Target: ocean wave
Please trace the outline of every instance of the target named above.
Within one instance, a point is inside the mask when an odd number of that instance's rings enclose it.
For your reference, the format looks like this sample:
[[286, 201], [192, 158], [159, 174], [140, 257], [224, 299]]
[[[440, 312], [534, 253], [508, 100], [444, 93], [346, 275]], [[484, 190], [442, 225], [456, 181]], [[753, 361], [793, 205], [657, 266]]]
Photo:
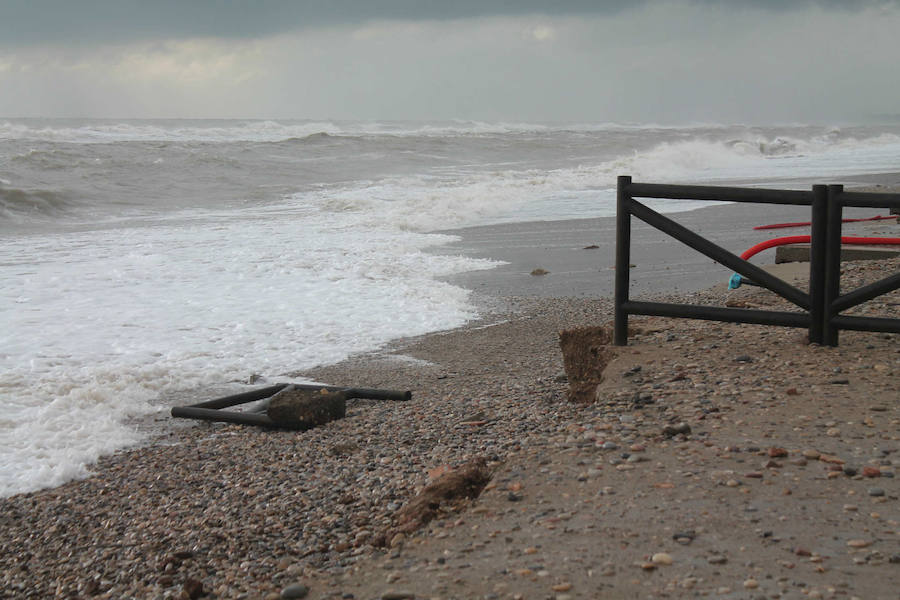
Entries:
[[14, 164], [29, 168], [36, 168], [44, 170], [64, 170], [79, 166], [86, 166], [95, 163], [95, 159], [77, 148], [53, 147], [48, 149], [45, 144], [43, 148], [31, 148], [26, 151], [10, 156], [9, 161]]
[[[94, 119], [78, 121], [53, 119], [45, 120], [27, 119], [0, 121], [0, 140], [21, 140], [82, 143], [95, 143], [133, 141], [262, 142], [310, 141], [332, 137], [386, 136], [403, 137], [473, 137], [497, 135], [542, 134], [557, 132], [590, 132], [645, 130], [672, 130], [686, 128], [656, 124], [602, 123], [545, 123], [463, 120], [439, 121], [358, 121], [192, 120], [165, 120], [161, 119], [120, 121]], [[685, 129], [717, 127], [712, 125], [691, 125]]]
[[[735, 132], [742, 132], [730, 141], [742, 144], [763, 143], [766, 149], [782, 151], [773, 145], [780, 140], [800, 146], [839, 143], [861, 144], [878, 143], [881, 132], [874, 128], [852, 128], [863, 135], [848, 135], [840, 129], [797, 124], [762, 128], [743, 125], [712, 123], [695, 123], [684, 125], [669, 125], [656, 123], [583, 122], [537, 123], [531, 122], [462, 120], [430, 121], [243, 120], [187, 119], [112, 120], [96, 119], [77, 120], [57, 119], [13, 119], [0, 122], [0, 140], [14, 140], [81, 143], [85, 144], [111, 142], [144, 141], [169, 142], [318, 142], [341, 138], [366, 137], [477, 138], [487, 136], [555, 136], [569, 134], [585, 135], [611, 133], [632, 133], [646, 138], [658, 131], [665, 137], [680, 132], [694, 140], [708, 135], [712, 141]], [[760, 131], [776, 131], [781, 133], [754, 133]]]
[[900, 152], [900, 135], [885, 133], [866, 138], [846, 137], [838, 130], [833, 130], [807, 137], [780, 135], [769, 137], [749, 135], [722, 140], [701, 137], [675, 142], [666, 142], [611, 162], [615, 170], [641, 179], [676, 182], [682, 180], [711, 181], [727, 179], [755, 179], [786, 176], [799, 177], [825, 177], [837, 174], [879, 172], [896, 168], [896, 157]]
[[[861, 139], [849, 137], [839, 130], [829, 130], [812, 136], [760, 135], [750, 132], [743, 136], [697, 137], [655, 144], [641, 150], [631, 150], [611, 159], [552, 169], [540, 168], [472, 169], [466, 167], [361, 181], [351, 186], [336, 188], [329, 187], [294, 195], [291, 201], [313, 207], [325, 214], [354, 215], [375, 225], [393, 226], [414, 231], [433, 231], [502, 221], [607, 216], [614, 213], [614, 191], [617, 175], [631, 175], [635, 180], [674, 183], [713, 183], [726, 180], [751, 182], [783, 177], [830, 177], [844, 173], [884, 172], [896, 168], [896, 158], [900, 153], [900, 136], [887, 134]], [[680, 205], [667, 206], [666, 210], [681, 210]]]
[[314, 145], [340, 144], [360, 142], [366, 139], [362, 136], [347, 134], [340, 134], [333, 132], [320, 131], [299, 137], [291, 137], [281, 140], [276, 140], [268, 143], [279, 145], [291, 146]]
[[275, 121], [226, 121], [204, 120], [189, 121], [173, 120], [153, 120], [129, 122], [120, 122], [100, 120], [91, 120], [78, 123], [50, 121], [41, 122], [20, 122], [10, 121], [0, 122], [0, 139], [82, 143], [100, 143], [134, 141], [160, 141], [233, 142], [239, 141], [260, 142], [282, 141], [293, 138], [302, 138], [322, 132], [333, 135], [340, 135], [344, 131], [341, 126], [331, 122], [304, 122], [283, 124]]
[[26, 217], [53, 217], [67, 212], [77, 204], [64, 193], [47, 189], [28, 190], [16, 188], [9, 188], [0, 186], [0, 219], [7, 220], [16, 220]]

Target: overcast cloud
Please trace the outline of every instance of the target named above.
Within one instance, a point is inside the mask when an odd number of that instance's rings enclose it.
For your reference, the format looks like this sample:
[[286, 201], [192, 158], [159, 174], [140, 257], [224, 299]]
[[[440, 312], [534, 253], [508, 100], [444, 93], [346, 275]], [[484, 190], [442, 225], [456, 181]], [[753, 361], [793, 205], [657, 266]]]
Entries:
[[766, 121], [847, 122], [900, 113], [900, 3], [871, 1], [768, 1], [706, 0], [574, 2], [501, 1], [327, 0], [320, 2], [260, 1], [0, 0], [0, 116], [344, 118], [359, 119], [465, 119], [543, 121], [761, 122]]

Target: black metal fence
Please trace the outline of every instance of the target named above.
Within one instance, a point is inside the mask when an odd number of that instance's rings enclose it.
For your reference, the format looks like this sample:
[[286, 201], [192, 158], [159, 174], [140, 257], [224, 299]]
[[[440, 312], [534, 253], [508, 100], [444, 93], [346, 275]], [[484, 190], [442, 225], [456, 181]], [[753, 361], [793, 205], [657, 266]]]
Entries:
[[[627, 345], [628, 315], [645, 315], [807, 328], [810, 342], [837, 346], [839, 329], [900, 333], [900, 319], [840, 315], [839, 313], [881, 295], [900, 288], [900, 273], [840, 296], [840, 262], [842, 211], [844, 206], [900, 209], [900, 194], [844, 192], [841, 185], [814, 185], [810, 191], [633, 183], [630, 176], [620, 176], [618, 180], [615, 300], [615, 345]], [[635, 200], [636, 197], [797, 205], [811, 207], [811, 230], [809, 292], [804, 292]], [[768, 289], [800, 308], [802, 312], [776, 311], [639, 301], [629, 300], [629, 289], [632, 215], [743, 276]]]

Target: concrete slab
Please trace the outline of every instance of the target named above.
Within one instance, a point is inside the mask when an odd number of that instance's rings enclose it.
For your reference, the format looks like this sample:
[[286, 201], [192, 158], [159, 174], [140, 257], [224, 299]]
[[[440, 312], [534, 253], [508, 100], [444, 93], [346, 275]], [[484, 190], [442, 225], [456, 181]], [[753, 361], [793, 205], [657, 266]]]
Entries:
[[[841, 261], [872, 260], [876, 260], [900, 256], [900, 246], [866, 246], [844, 245], [841, 250]], [[788, 246], [780, 246], [776, 248], [775, 263], [803, 262], [810, 262], [810, 244], [793, 244]]]

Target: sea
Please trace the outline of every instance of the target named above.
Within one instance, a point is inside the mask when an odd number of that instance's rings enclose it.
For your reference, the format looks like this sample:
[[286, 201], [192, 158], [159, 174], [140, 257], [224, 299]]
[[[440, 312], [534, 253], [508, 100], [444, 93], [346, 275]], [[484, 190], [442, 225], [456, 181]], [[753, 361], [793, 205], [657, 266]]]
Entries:
[[[494, 267], [499, 263], [440, 252], [455, 228], [508, 222], [613, 216], [616, 175], [629, 174], [637, 181], [710, 184], [826, 178], [900, 170], [900, 124], [827, 126], [798, 124], [764, 126], [701, 124], [682, 126], [602, 123], [368, 122], [292, 120], [93, 120], [0, 118], [0, 497], [45, 488], [87, 475], [98, 457], [142, 442], [146, 435], [135, 422], [166, 413], [175, 398], [203, 398], [206, 390], [237, 392], [259, 384], [291, 380], [290, 373], [380, 348], [394, 339], [458, 327], [479, 316], [469, 291], [443, 282], [442, 276]], [[697, 208], [695, 202], [659, 201], [655, 206], [664, 212]]]

